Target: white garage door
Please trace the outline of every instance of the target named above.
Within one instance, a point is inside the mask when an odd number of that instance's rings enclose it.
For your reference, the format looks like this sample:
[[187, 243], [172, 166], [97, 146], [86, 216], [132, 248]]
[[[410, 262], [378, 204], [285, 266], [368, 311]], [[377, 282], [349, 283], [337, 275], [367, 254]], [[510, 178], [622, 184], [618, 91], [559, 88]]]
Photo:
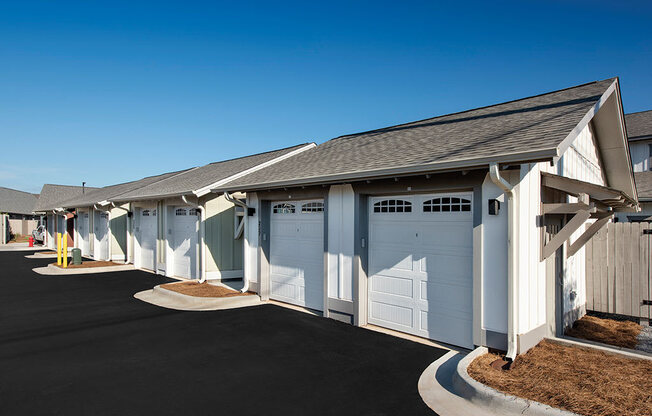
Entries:
[[469, 348], [473, 347], [472, 334], [472, 254], [472, 194], [466, 193], [399, 196], [370, 198], [369, 217], [369, 322], [378, 325], [439, 341]]
[[95, 244], [94, 249], [94, 258], [98, 260], [109, 260], [109, 216], [108, 212], [104, 212], [96, 211], [94, 221]]
[[81, 249], [82, 255], [86, 256], [90, 255], [90, 249], [89, 226], [89, 215], [88, 211], [80, 211], [77, 218], [77, 223], [79, 239], [79, 248]]
[[175, 276], [191, 279], [197, 278], [197, 272], [196, 268], [197, 264], [198, 234], [198, 213], [196, 209], [188, 207], [174, 207], [174, 214], [172, 218], [173, 223], [171, 227], [172, 229], [173, 268]]
[[317, 310], [323, 310], [323, 289], [324, 281], [323, 262], [324, 252], [323, 229], [323, 215], [324, 205], [322, 200], [317, 201], [304, 201], [276, 202], [272, 203], [270, 242], [270, 298]]
[[155, 251], [157, 236], [157, 224], [156, 209], [142, 208], [137, 209], [135, 232], [136, 239], [135, 250], [135, 265], [136, 267], [155, 271]]

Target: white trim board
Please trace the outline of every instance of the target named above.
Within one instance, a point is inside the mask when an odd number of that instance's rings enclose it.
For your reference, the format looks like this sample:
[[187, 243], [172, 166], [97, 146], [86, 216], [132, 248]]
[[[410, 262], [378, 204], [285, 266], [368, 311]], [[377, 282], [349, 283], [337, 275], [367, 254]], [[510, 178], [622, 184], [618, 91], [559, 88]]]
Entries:
[[210, 193], [213, 189], [246, 175], [267, 167], [317, 146], [315, 143], [311, 143], [280, 156], [235, 174], [211, 184], [198, 189], [192, 192], [198, 197], [201, 197]]

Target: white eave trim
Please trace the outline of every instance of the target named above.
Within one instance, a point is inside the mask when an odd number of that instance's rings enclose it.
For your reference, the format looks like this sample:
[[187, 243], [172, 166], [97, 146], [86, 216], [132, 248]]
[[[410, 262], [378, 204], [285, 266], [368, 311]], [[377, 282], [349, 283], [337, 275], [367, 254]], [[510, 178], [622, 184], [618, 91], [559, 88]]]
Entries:
[[311, 143], [280, 156], [235, 174], [211, 184], [198, 189], [192, 192], [198, 197], [201, 197], [210, 193], [216, 188], [234, 180], [284, 160], [294, 156], [305, 151], [316, 147], [316, 143]]
[[557, 155], [556, 159], [561, 157], [574, 141], [585, 127], [586, 127], [609, 97], [617, 90], [617, 78], [607, 89], [596, 103], [587, 113], [560, 144], [557, 146]]

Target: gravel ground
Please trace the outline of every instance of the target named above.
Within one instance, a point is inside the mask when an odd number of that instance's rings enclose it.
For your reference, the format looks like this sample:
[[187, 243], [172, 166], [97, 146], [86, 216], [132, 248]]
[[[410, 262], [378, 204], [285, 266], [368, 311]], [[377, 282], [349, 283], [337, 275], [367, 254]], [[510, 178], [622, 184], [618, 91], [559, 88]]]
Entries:
[[652, 326], [644, 326], [641, 332], [637, 338], [639, 342], [635, 349], [637, 349], [645, 352], [652, 353]]

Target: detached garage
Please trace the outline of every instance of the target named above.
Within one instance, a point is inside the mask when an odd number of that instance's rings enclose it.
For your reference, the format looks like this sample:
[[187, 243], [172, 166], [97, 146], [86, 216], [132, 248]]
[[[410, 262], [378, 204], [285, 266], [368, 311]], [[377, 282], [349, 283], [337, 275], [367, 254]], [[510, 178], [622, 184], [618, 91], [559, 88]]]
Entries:
[[[323, 311], [325, 316], [362, 326], [374, 325], [468, 348], [480, 345], [506, 350], [509, 359], [527, 350], [545, 336], [559, 334], [585, 313], [584, 258], [583, 244], [599, 227], [587, 227], [599, 219], [601, 225], [617, 211], [636, 211], [637, 197], [630, 165], [617, 78], [609, 79], [505, 103], [356, 134], [342, 136], [256, 172], [237, 178], [213, 191], [246, 192], [249, 213], [246, 224], [245, 275], [263, 299], [274, 299]], [[303, 214], [304, 201], [323, 201], [322, 221]]]

